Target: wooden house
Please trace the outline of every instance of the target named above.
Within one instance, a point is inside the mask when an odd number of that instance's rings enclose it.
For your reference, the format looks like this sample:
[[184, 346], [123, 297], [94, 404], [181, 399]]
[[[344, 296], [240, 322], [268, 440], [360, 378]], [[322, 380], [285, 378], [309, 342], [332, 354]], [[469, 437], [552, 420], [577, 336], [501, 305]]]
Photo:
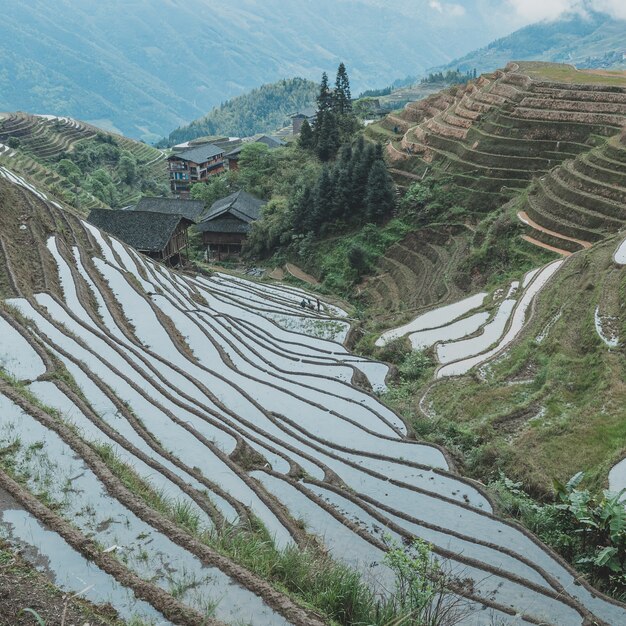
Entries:
[[265, 202], [243, 191], [239, 191], [214, 203], [206, 214], [202, 215], [202, 220], [195, 226], [202, 235], [209, 257], [218, 260], [239, 255], [253, 223], [260, 218]]
[[174, 153], [168, 157], [168, 168], [171, 192], [175, 197], [188, 198], [193, 184], [201, 182], [207, 182], [211, 176], [224, 172], [224, 161], [225, 149], [211, 144], [204, 144], [178, 153]]
[[93, 209], [88, 218], [88, 222], [100, 229], [150, 257], [174, 265], [182, 263], [184, 253], [188, 246], [188, 228], [194, 223], [182, 215], [175, 215], [150, 211], [99, 209]]

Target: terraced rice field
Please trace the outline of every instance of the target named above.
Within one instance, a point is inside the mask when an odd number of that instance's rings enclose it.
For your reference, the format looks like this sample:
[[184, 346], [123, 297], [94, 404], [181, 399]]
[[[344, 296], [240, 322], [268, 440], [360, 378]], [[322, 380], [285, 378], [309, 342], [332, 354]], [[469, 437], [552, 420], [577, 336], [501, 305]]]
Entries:
[[[482, 77], [476, 81], [407, 106], [400, 116], [380, 124], [387, 129], [390, 124], [404, 132], [401, 138], [391, 136], [388, 153], [398, 185], [406, 186], [425, 174], [450, 178], [465, 192], [467, 209], [479, 212], [497, 208], [538, 178], [521, 210], [540, 228], [530, 227], [526, 240], [543, 247], [570, 252], [582, 248], [575, 240], [594, 242], [622, 227], [626, 202], [626, 183], [623, 178], [626, 149], [616, 136], [626, 121], [626, 75], [617, 75], [605, 85], [596, 74], [589, 83], [584, 72], [555, 72], [555, 68], [545, 63], [547, 79], [540, 74], [543, 64], [521, 63]], [[552, 75], [564, 76], [563, 82], [554, 82]], [[367, 131], [375, 134], [376, 128]]]
[[461, 293], [447, 274], [449, 268], [467, 252], [468, 246], [463, 227], [453, 226], [443, 229], [428, 229], [410, 234], [402, 241], [390, 247], [378, 264], [376, 275], [372, 278], [367, 280], [364, 286], [370, 304], [377, 309], [390, 313], [394, 313], [422, 308], [444, 300], [452, 299]]
[[[0, 489], [9, 493], [16, 505], [0, 512], [6, 534], [17, 545], [30, 545], [39, 558], [47, 557], [64, 588], [77, 590], [91, 584], [91, 599], [111, 602], [124, 617], [136, 614], [160, 624], [199, 624], [209, 613], [214, 623], [293, 624], [311, 626], [324, 621], [230, 558], [203, 543], [126, 487], [100, 452], [107, 449], [145, 481], [195, 515], [204, 529], [257, 517], [279, 548], [306, 543], [305, 531], [318, 535], [335, 557], [364, 572], [383, 594], [393, 583], [383, 561], [382, 530], [399, 542], [415, 537], [426, 539], [452, 579], [450, 593], [464, 600], [464, 624], [587, 624], [594, 620], [615, 624], [626, 622], [626, 607], [596, 593], [553, 553], [520, 527], [499, 519], [481, 486], [455, 474], [444, 450], [412, 440], [402, 420], [371, 392], [384, 388], [388, 366], [351, 355], [342, 344], [351, 322], [344, 312], [324, 302], [321, 312], [303, 312], [299, 304], [305, 292], [284, 286], [250, 282], [225, 275], [198, 276], [178, 274], [153, 263], [54, 204], [4, 168], [0, 183], [13, 215], [22, 215], [13, 228], [42, 242], [30, 248], [34, 270], [22, 272], [20, 250], [4, 244], [3, 304], [0, 308], [2, 377], [0, 381], [0, 445], [22, 472], [13, 477], [5, 464], [0, 469]], [[505, 313], [514, 299], [516, 312], [554, 266], [548, 266], [491, 303]], [[483, 328], [482, 348], [497, 335], [503, 321], [497, 312]], [[473, 351], [458, 345], [465, 357]]]
[[535, 298], [551, 277], [561, 267], [562, 261], [556, 261], [543, 268], [527, 273], [523, 280], [511, 283], [507, 290], [500, 289], [490, 296], [486, 293], [479, 293], [454, 303], [433, 308], [403, 326], [384, 332], [376, 342], [376, 346], [383, 346], [393, 340], [408, 336], [413, 349], [420, 350], [434, 347], [434, 353], [439, 366], [436, 372], [436, 378], [464, 375], [474, 368], [482, 365], [504, 351], [516, 338], [523, 329], [528, 317], [528, 311]]
[[[68, 117], [59, 117], [48, 115], [32, 115], [19, 112], [7, 114], [0, 121], [0, 164], [5, 165], [15, 172], [27, 178], [40, 188], [50, 190], [58, 187], [74, 192], [74, 186], [56, 172], [54, 165], [62, 155], [72, 151], [77, 143], [91, 140], [103, 132], [95, 127]], [[116, 135], [112, 135], [120, 148], [128, 151], [135, 157], [137, 164], [146, 168], [156, 178], [164, 178], [166, 171], [164, 163], [165, 155], [162, 151], [142, 143]], [[80, 190], [81, 208], [86, 211], [96, 208], [103, 208], [104, 204], [85, 190]], [[122, 205], [130, 204], [138, 199], [140, 193], [136, 192], [121, 200]], [[19, 148], [10, 150], [6, 144], [12, 138], [19, 140]]]

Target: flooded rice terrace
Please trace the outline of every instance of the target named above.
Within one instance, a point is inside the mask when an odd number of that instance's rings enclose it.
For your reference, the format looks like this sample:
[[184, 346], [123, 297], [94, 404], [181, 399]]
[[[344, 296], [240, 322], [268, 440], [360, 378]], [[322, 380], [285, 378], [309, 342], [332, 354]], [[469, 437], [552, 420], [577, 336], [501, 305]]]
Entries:
[[[262, 579], [182, 530], [121, 481], [105, 460], [133, 468], [134, 475], [174, 508], [195, 519], [197, 533], [240, 521], [259, 520], [279, 549], [304, 543], [304, 530], [318, 536], [335, 558], [357, 569], [379, 594], [388, 593], [395, 581], [384, 561], [383, 534], [401, 544], [416, 536], [431, 544], [433, 554], [458, 583], [454, 591], [465, 603], [462, 624], [587, 624], [593, 619], [611, 624], [626, 623], [626, 608], [594, 592], [553, 553], [520, 527], [498, 519], [480, 486], [452, 472], [444, 450], [412, 440], [403, 421], [379, 399], [389, 367], [350, 354], [342, 345], [351, 324], [344, 311], [323, 301], [320, 311], [303, 310], [300, 303], [306, 292], [288, 286], [251, 282], [223, 274], [200, 277], [175, 273], [144, 258], [85, 223], [76, 221], [78, 235], [91, 246], [69, 246], [57, 235], [46, 241], [61, 291], [11, 298], [0, 311], [0, 360], [6, 376], [0, 381], [0, 448], [8, 450], [1, 473], [1, 525], [4, 536], [67, 591], [86, 591], [88, 599], [110, 603], [125, 620], [137, 615], [150, 624], [176, 623], [176, 615], [209, 616], [217, 623], [269, 625], [322, 623]], [[559, 265], [555, 262], [504, 293], [492, 314], [480, 313], [486, 294], [480, 294], [389, 335], [411, 334], [421, 346], [426, 331], [439, 336], [440, 376], [464, 372], [479, 362], [476, 357], [501, 348], [522, 321], [532, 298]], [[9, 460], [18, 483], [6, 473]]]

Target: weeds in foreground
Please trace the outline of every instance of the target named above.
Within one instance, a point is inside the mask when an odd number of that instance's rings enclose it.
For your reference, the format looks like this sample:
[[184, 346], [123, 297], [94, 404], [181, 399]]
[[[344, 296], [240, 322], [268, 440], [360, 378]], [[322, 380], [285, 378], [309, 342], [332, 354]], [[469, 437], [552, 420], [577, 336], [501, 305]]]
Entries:
[[395, 589], [375, 590], [364, 579], [360, 572], [346, 565], [333, 560], [314, 543], [304, 549], [293, 545], [279, 550], [267, 530], [259, 520], [254, 518], [248, 523], [225, 524], [220, 527], [204, 528], [198, 514], [191, 507], [168, 499], [154, 490], [127, 465], [117, 457], [111, 446], [92, 445], [126, 487], [199, 540], [266, 580], [301, 603], [323, 614], [326, 619], [343, 626], [367, 624], [371, 626], [453, 626], [460, 620], [455, 616], [464, 614], [462, 603], [447, 590], [452, 580], [432, 557], [429, 546], [421, 541], [404, 547], [388, 541], [389, 551], [384, 563], [393, 573]]

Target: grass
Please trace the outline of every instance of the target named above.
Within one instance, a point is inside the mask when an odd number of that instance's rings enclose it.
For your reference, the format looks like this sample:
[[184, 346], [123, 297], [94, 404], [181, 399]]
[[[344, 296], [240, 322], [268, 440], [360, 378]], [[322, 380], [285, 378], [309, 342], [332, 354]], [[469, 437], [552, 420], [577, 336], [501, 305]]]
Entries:
[[[308, 264], [305, 269], [317, 269], [316, 274], [320, 275], [326, 289], [343, 296], [347, 296], [362, 276], [371, 272], [376, 262], [390, 246], [404, 238], [411, 229], [410, 225], [400, 219], [393, 219], [383, 226], [378, 226], [370, 224], [355, 232], [315, 242], [308, 251], [310, 254], [302, 255], [304, 259], [308, 259]], [[362, 251], [361, 260], [357, 263], [353, 255], [354, 250]]]
[[[116, 456], [111, 447], [91, 444], [125, 486], [151, 506], [205, 544], [266, 580], [300, 604], [320, 612], [333, 624], [352, 626], [367, 624], [374, 626], [387, 626], [394, 623], [407, 623], [403, 603], [392, 595], [387, 599], [381, 598], [364, 580], [360, 572], [335, 561], [325, 552], [321, 550], [314, 538], [305, 549], [292, 545], [282, 550], [277, 548], [267, 530], [256, 517], [250, 524], [226, 524], [220, 528], [204, 528], [195, 512], [185, 506], [166, 498], [155, 490]], [[176, 596], [193, 587], [194, 581], [184, 578], [172, 582], [171, 593]], [[412, 377], [421, 364], [406, 362]]]
[[574, 67], [575, 66], [555, 63], [529, 62], [519, 62], [521, 72], [527, 73], [534, 78], [566, 83], [593, 84], [603, 84], [621, 86], [626, 86], [626, 72], [617, 70], [612, 71], [604, 70], [597, 72], [590, 70], [579, 70]]
[[[617, 316], [620, 337], [626, 336], [626, 320], [620, 304], [626, 290], [626, 279], [608, 262], [616, 244], [609, 243], [573, 257], [549, 285], [538, 301], [535, 317], [519, 342], [497, 361], [489, 366], [485, 379], [475, 374], [438, 382], [427, 395], [435, 414], [433, 420], [422, 417], [417, 405], [429, 378], [407, 386], [406, 380], [395, 384], [384, 398], [412, 422], [419, 436], [449, 447], [467, 474], [487, 482], [496, 478], [500, 471], [524, 484], [526, 489], [541, 499], [550, 497], [553, 479], [566, 480], [581, 469], [587, 472], [589, 484], [597, 490], [605, 487], [608, 470], [626, 451], [626, 401], [625, 366], [621, 349], [609, 350], [596, 334], [593, 316], [596, 300], [606, 301], [602, 294], [616, 292], [617, 305], [606, 312]], [[536, 338], [546, 326], [550, 328], [546, 339], [540, 342]], [[554, 320], [562, 306], [562, 316]]]

